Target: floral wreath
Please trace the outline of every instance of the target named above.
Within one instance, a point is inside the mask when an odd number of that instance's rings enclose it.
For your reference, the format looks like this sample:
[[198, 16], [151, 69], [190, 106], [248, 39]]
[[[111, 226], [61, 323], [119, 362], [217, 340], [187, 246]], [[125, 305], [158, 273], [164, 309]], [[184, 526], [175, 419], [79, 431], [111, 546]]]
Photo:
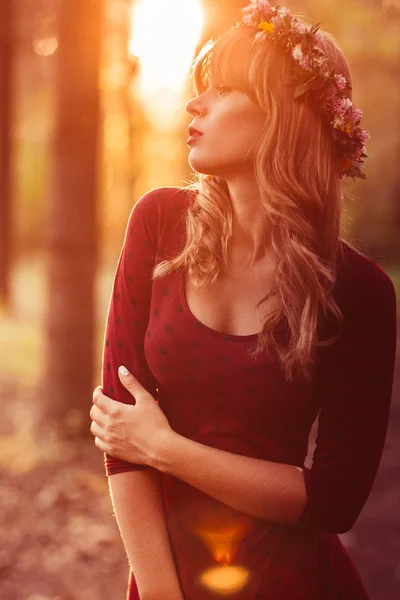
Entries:
[[253, 43], [267, 39], [282, 46], [286, 53], [290, 54], [293, 60], [293, 71], [289, 83], [295, 85], [294, 100], [312, 90], [315, 100], [331, 126], [337, 150], [340, 175], [342, 179], [347, 176], [367, 179], [360, 166], [364, 163], [362, 159], [367, 157], [365, 144], [370, 138], [370, 134], [359, 126], [364, 112], [356, 108], [349, 97], [351, 86], [343, 75], [335, 73], [321, 49], [316, 46], [316, 34], [321, 24], [316, 24], [309, 28], [293, 17], [288, 9], [278, 5], [274, 7], [266, 0], [250, 0], [250, 4], [243, 9], [242, 23], [246, 26], [258, 30]]

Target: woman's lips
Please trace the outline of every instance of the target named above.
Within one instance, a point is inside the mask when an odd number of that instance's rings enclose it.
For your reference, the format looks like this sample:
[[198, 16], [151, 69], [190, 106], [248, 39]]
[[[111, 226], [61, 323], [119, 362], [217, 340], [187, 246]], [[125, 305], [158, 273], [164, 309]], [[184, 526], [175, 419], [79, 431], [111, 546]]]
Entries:
[[189, 138], [187, 140], [187, 144], [191, 144], [192, 143], [203, 135], [202, 133], [198, 132], [195, 133], [189, 136]]

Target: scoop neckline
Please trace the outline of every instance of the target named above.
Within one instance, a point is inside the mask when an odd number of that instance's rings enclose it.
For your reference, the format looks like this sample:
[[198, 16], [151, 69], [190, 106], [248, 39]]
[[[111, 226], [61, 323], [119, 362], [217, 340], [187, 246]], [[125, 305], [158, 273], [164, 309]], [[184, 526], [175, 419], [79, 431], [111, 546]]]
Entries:
[[206, 331], [214, 336], [228, 340], [243, 342], [255, 341], [260, 333], [243, 335], [239, 335], [227, 333], [222, 332], [209, 327], [198, 319], [191, 311], [187, 301], [185, 289], [185, 273], [183, 267], [179, 272], [179, 281], [180, 297], [182, 304], [188, 315], [194, 323], [202, 327]]

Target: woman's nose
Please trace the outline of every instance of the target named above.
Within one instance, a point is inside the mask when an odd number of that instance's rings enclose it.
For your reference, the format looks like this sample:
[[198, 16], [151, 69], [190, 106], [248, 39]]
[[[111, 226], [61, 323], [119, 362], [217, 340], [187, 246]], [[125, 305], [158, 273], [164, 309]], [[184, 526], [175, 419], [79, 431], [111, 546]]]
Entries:
[[199, 96], [196, 96], [188, 101], [185, 106], [186, 111], [192, 116], [198, 116], [202, 114], [204, 114], [204, 107], [201, 103], [199, 99]]

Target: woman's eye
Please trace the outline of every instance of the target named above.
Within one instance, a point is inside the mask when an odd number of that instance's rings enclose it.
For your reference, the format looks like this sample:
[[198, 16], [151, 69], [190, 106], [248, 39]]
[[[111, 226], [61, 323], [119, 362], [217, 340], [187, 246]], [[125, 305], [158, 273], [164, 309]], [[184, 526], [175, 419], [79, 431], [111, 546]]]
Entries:
[[217, 94], [220, 95], [221, 95], [230, 91], [232, 91], [232, 88], [228, 86], [221, 84], [216, 86]]

